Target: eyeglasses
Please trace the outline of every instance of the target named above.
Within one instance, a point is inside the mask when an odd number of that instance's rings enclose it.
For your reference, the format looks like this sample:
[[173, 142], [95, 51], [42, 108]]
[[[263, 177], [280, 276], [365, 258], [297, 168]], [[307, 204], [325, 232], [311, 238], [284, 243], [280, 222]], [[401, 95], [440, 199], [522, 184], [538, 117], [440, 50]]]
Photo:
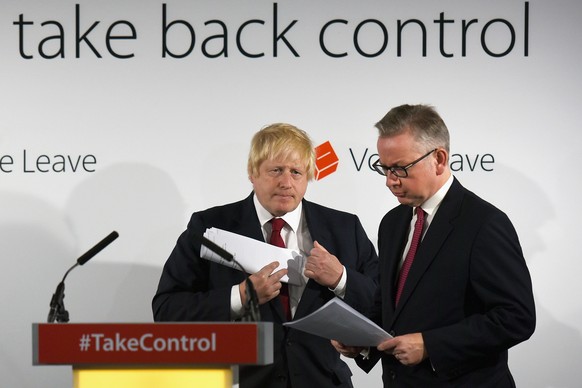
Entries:
[[438, 149], [433, 149], [424, 155], [409, 164], [405, 166], [386, 166], [381, 164], [379, 159], [375, 162], [374, 162], [372, 166], [380, 175], [387, 176], [391, 173], [395, 176], [399, 178], [405, 178], [409, 176], [407, 170], [416, 164], [424, 159]]

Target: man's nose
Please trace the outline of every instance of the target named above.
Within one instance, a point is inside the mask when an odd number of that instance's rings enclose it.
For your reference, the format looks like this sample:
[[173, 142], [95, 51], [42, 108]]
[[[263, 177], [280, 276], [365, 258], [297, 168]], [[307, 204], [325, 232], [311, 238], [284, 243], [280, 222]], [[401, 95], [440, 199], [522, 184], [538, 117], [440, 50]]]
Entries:
[[386, 186], [390, 186], [397, 185], [400, 183], [400, 178], [390, 171], [388, 171], [386, 175]]
[[279, 183], [284, 186], [290, 186], [291, 184], [292, 178], [293, 180], [292, 173], [289, 171], [285, 171], [280, 175], [279, 179]]

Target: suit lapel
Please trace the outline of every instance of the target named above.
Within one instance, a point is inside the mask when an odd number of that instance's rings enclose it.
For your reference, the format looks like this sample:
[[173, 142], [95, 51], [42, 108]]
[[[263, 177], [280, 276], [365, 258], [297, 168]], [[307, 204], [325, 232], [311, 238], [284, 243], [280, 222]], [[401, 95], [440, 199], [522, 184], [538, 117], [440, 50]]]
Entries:
[[234, 215], [233, 218], [234, 226], [232, 232], [246, 236], [260, 241], [264, 241], [262, 230], [258, 219], [256, 210], [253, 201], [253, 192], [242, 203], [242, 205], [239, 210], [238, 214]]
[[402, 205], [401, 207], [397, 208], [399, 213], [395, 217], [395, 222], [388, 224], [380, 230], [381, 235], [378, 236], [379, 243], [386, 247], [379, 247], [379, 251], [382, 252], [380, 271], [381, 271], [381, 277], [385, 276], [385, 280], [381, 283], [387, 285], [381, 291], [383, 294], [383, 306], [382, 310], [388, 313], [388, 316], [393, 316], [396, 285], [399, 269], [399, 265], [406, 243], [408, 235], [408, 229], [412, 216], [412, 211], [410, 207]]
[[[321, 214], [319, 214], [317, 207], [313, 206], [309, 201], [303, 200], [302, 204], [308, 230], [313, 241], [317, 241], [332, 252], [334, 251], [333, 237], [329, 228], [324, 225]], [[307, 315], [321, 306], [320, 296], [322, 287], [313, 280], [309, 279], [303, 292], [294, 317], [297, 319]]]
[[[243, 202], [239, 212], [237, 215], [233, 216], [233, 222], [236, 223], [232, 232], [260, 241], [265, 242], [262, 230], [253, 201], [253, 197], [254, 193], [251, 193]], [[279, 298], [274, 298], [266, 304], [261, 307], [261, 314], [264, 318], [265, 316], [266, 309], [271, 309], [269, 316], [278, 317], [277, 319], [281, 322], [285, 321], [285, 315]]]
[[[316, 213], [316, 209], [313, 208], [308, 201], [304, 200], [302, 202], [304, 216], [306, 217], [306, 222], [312, 241], [318, 241], [324, 246], [330, 240], [328, 236], [329, 231], [322, 226]], [[294, 318], [297, 319], [309, 314], [314, 310], [311, 306], [315, 302], [320, 291], [317, 283], [310, 279], [308, 279], [306, 286], [303, 292], [295, 313]], [[305, 252], [305, 254], [309, 254], [309, 252]]]
[[441, 203], [437, 212], [419, 247], [415, 258], [409, 273], [397, 308], [395, 312], [395, 319], [406, 303], [424, 274], [435, 259], [441, 247], [453, 229], [452, 220], [459, 214], [460, 204], [462, 200], [463, 189], [456, 179]]

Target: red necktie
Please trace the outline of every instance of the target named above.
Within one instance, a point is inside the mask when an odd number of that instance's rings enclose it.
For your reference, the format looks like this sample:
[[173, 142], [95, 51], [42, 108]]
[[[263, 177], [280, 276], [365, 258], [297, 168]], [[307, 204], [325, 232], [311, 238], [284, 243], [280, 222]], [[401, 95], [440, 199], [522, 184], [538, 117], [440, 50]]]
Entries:
[[[281, 231], [285, 224], [284, 220], [280, 218], [274, 218], [270, 220], [272, 226], [272, 230], [271, 235], [269, 241], [270, 244], [280, 247], [285, 248], [285, 244], [283, 239], [281, 235]], [[286, 283], [282, 283], [282, 287], [279, 295], [287, 320], [289, 321], [292, 319], [290, 306], [288, 286]]]
[[425, 213], [419, 206], [416, 211], [417, 215], [417, 219], [415, 223], [413, 235], [410, 247], [408, 251], [405, 259], [399, 274], [397, 285], [397, 291], [395, 299], [395, 306], [398, 305], [399, 300], [403, 290], [405, 282], [412, 264], [419, 244], [421, 240], [424, 223], [424, 219]]

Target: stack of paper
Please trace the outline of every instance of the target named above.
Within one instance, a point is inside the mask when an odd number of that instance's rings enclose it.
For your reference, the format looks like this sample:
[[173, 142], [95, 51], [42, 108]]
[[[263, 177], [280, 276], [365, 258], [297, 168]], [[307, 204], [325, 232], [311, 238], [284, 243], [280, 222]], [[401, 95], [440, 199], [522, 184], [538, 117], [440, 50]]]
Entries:
[[340, 299], [336, 297], [311, 314], [300, 319], [285, 323], [285, 326], [310, 333], [324, 338], [337, 340], [343, 344], [349, 346], [375, 347], [385, 340], [392, 338], [392, 336], [366, 317], [357, 311]]
[[[257, 272], [266, 265], [274, 261], [278, 261], [280, 265], [275, 271], [286, 268], [289, 273], [280, 280], [283, 282], [296, 285], [300, 285], [302, 281], [302, 277], [301, 272], [306, 259], [301, 253], [289, 249], [277, 247], [273, 245], [230, 232], [216, 228], [208, 228], [204, 234], [205, 237], [233, 255], [235, 260], [248, 272], [252, 274]], [[227, 266], [241, 270], [236, 263], [227, 261], [222, 258], [218, 255], [202, 245], [200, 255], [203, 258]]]

